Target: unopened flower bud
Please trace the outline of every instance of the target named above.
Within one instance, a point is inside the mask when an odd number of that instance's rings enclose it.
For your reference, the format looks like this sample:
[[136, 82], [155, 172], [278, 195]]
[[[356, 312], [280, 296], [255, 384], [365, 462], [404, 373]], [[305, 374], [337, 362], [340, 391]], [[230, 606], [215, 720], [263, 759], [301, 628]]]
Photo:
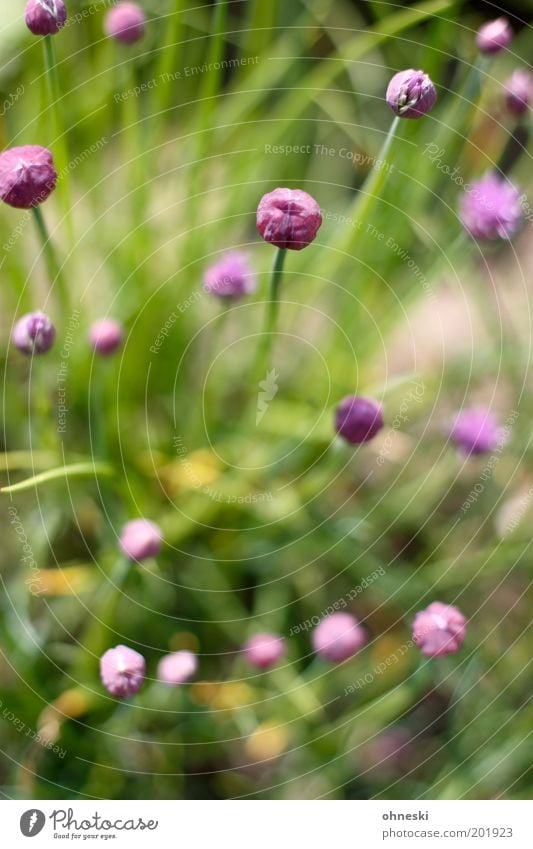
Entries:
[[281, 659], [285, 652], [285, 642], [282, 637], [269, 633], [260, 633], [251, 637], [246, 643], [244, 647], [244, 651], [247, 661], [253, 666], [259, 669], [265, 669], [271, 667]]
[[393, 76], [387, 88], [386, 99], [388, 104], [395, 114], [403, 118], [416, 119], [423, 117], [433, 108], [437, 98], [435, 86], [427, 74], [420, 70], [409, 69], [400, 72]]
[[451, 433], [452, 440], [465, 455], [478, 455], [492, 452], [505, 442], [505, 432], [490, 412], [484, 408], [478, 407], [462, 411], [456, 416]]
[[165, 655], [158, 664], [158, 677], [160, 681], [168, 684], [179, 685], [190, 679], [196, 672], [198, 663], [196, 655], [192, 652], [184, 650]]
[[514, 114], [520, 115], [527, 111], [531, 100], [532, 84], [533, 79], [531, 74], [527, 69], [523, 68], [515, 71], [508, 80], [505, 85], [505, 96], [507, 108]]
[[413, 640], [419, 647], [424, 655], [434, 657], [440, 656], [457, 652], [463, 644], [466, 634], [466, 620], [462, 613], [454, 606], [434, 601], [427, 609], [416, 614], [413, 625]]
[[38, 205], [48, 198], [55, 187], [57, 179], [51, 152], [46, 148], [34, 145], [9, 148], [0, 155], [0, 196], [5, 203], [16, 208], [29, 209]]
[[67, 17], [67, 11], [63, 0], [28, 0], [25, 11], [25, 21], [28, 28], [34, 35], [43, 36], [56, 34], [65, 24]]
[[145, 660], [141, 654], [123, 645], [119, 645], [114, 648], [107, 650], [100, 660], [100, 674], [103, 685], [114, 697], [125, 698], [135, 695], [142, 686], [146, 672]]
[[341, 401], [336, 410], [335, 417], [335, 429], [348, 443], [357, 444], [363, 443], [373, 439], [383, 426], [382, 404], [372, 399], [358, 396], [347, 396]]
[[97, 321], [92, 324], [89, 331], [89, 340], [91, 345], [96, 352], [103, 355], [109, 355], [119, 348], [123, 340], [123, 329], [121, 324], [115, 320], [106, 318]]
[[513, 38], [513, 33], [508, 20], [503, 16], [483, 25], [478, 31], [476, 37], [476, 43], [478, 48], [482, 53], [491, 54], [495, 54], [508, 47]]
[[322, 620], [312, 633], [312, 642], [315, 652], [323, 658], [333, 663], [341, 663], [354, 655], [366, 644], [366, 634], [363, 628], [355, 617], [348, 613], [340, 612], [331, 615]]
[[236, 299], [252, 293], [256, 287], [255, 278], [245, 255], [238, 252], [232, 252], [227, 254], [207, 270], [204, 277], [204, 288], [211, 294], [224, 299]]
[[128, 522], [123, 528], [120, 538], [120, 546], [122, 551], [129, 559], [139, 561], [157, 556], [160, 550], [162, 542], [162, 531], [156, 524], [148, 520], [142, 519], [139, 519]]
[[322, 217], [320, 208], [315, 200], [305, 191], [286, 188], [278, 188], [262, 197], [257, 210], [257, 229], [264, 240], [280, 248], [295, 250], [301, 250], [310, 244], [315, 238], [322, 223]]
[[104, 28], [107, 35], [116, 40], [125, 44], [132, 44], [140, 40], [143, 36], [145, 31], [146, 17], [144, 12], [137, 4], [130, 2], [121, 2], [108, 11], [105, 20]]
[[47, 352], [52, 346], [55, 338], [56, 332], [54, 327], [47, 315], [40, 311], [36, 311], [25, 315], [18, 320], [13, 329], [12, 336], [12, 340], [15, 346], [24, 354], [41, 354]]

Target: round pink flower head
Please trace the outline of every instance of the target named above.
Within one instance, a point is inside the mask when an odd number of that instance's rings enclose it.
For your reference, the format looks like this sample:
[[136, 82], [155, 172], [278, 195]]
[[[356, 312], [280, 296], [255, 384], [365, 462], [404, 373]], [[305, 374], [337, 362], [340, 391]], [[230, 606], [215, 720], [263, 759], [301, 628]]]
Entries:
[[145, 660], [141, 654], [123, 645], [119, 645], [106, 651], [100, 659], [100, 674], [103, 685], [112, 695], [121, 698], [125, 698], [135, 695], [142, 686], [146, 672]]
[[505, 17], [501, 17], [483, 25], [478, 31], [476, 37], [476, 43], [478, 48], [482, 53], [491, 54], [497, 53], [509, 46], [513, 38], [513, 32], [508, 21]]
[[457, 652], [463, 644], [466, 634], [466, 620], [462, 613], [454, 606], [435, 602], [429, 605], [427, 609], [416, 614], [413, 625], [413, 640], [419, 647], [423, 654], [429, 657], [435, 657]]
[[56, 334], [54, 326], [46, 314], [40, 311], [36, 311], [25, 315], [18, 320], [13, 329], [12, 336], [12, 340], [15, 346], [23, 353], [28, 355], [45, 353], [52, 347]]
[[528, 109], [531, 100], [532, 84], [532, 75], [527, 69], [523, 68], [515, 71], [508, 80], [505, 85], [505, 95], [507, 108], [511, 113], [519, 115], [525, 113]]
[[162, 531], [156, 524], [148, 520], [142, 519], [138, 519], [129, 522], [123, 527], [120, 539], [120, 547], [123, 553], [131, 560], [141, 561], [145, 559], [157, 556], [160, 550], [162, 542]]
[[503, 445], [505, 438], [505, 432], [490, 412], [486, 408], [476, 407], [458, 413], [453, 424], [450, 437], [463, 453], [467, 455], [474, 454], [478, 455], [488, 453]]
[[211, 294], [224, 299], [237, 299], [252, 293], [256, 287], [256, 282], [246, 256], [238, 252], [231, 252], [222, 257], [219, 261], [208, 269], [204, 276], [204, 289]]
[[28, 0], [25, 11], [25, 21], [28, 28], [34, 35], [44, 36], [56, 34], [65, 24], [67, 17], [67, 11], [63, 0]]
[[351, 395], [346, 397], [339, 403], [335, 413], [335, 431], [351, 444], [359, 444], [373, 439], [383, 426], [383, 417], [381, 404], [373, 399]]
[[295, 250], [301, 250], [313, 242], [322, 223], [322, 217], [319, 205], [309, 194], [302, 190], [294, 190], [287, 188], [278, 188], [273, 191], [264, 195], [261, 199], [257, 211], [256, 227], [258, 231], [264, 240], [280, 248]]
[[29, 209], [38, 205], [48, 198], [55, 187], [57, 179], [51, 152], [46, 148], [34, 145], [9, 148], [0, 155], [0, 196], [5, 203], [16, 208]]
[[366, 644], [366, 634], [363, 628], [355, 617], [348, 613], [340, 612], [331, 615], [321, 621], [312, 633], [312, 642], [315, 652], [323, 658], [334, 663], [341, 663], [354, 655]]
[[522, 220], [523, 212], [520, 201], [520, 191], [506, 180], [494, 174], [489, 174], [471, 185], [469, 190], [464, 192], [460, 205], [460, 214], [463, 225], [473, 238], [479, 240], [510, 239], [518, 228]]
[[428, 113], [433, 107], [437, 99], [437, 95], [435, 87], [429, 76], [421, 70], [408, 69], [400, 72], [393, 76], [388, 86], [386, 94], [386, 100], [389, 106], [397, 116], [410, 119], [419, 119]]
[[195, 673], [197, 669], [197, 658], [195, 654], [189, 651], [183, 650], [163, 656], [158, 665], [158, 679], [166, 684], [179, 685], [190, 679]]
[[130, 2], [121, 2], [108, 11], [105, 19], [104, 28], [107, 35], [124, 44], [132, 44], [140, 40], [143, 36], [145, 31], [146, 17], [144, 12], [137, 4]]
[[271, 633], [259, 633], [248, 639], [244, 646], [244, 653], [247, 660], [251, 665], [259, 669], [266, 669], [274, 665], [282, 658], [285, 653], [285, 642], [282, 637]]
[[123, 329], [121, 324], [115, 320], [106, 318], [97, 321], [92, 324], [89, 331], [89, 340], [91, 345], [96, 352], [103, 355], [107, 355], [111, 354], [119, 348], [123, 340]]

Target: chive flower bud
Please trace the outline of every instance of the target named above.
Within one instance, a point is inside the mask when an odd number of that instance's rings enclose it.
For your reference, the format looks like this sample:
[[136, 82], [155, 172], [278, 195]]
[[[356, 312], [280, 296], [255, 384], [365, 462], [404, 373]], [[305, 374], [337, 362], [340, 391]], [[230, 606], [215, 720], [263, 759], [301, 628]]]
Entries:
[[476, 43], [480, 52], [487, 54], [494, 54], [498, 53], [509, 46], [513, 38], [513, 33], [508, 20], [504, 17], [500, 17], [481, 26], [476, 35]]
[[421, 70], [408, 69], [395, 74], [390, 81], [386, 93], [386, 100], [389, 106], [397, 116], [409, 119], [419, 119], [428, 113], [433, 107], [437, 98], [436, 88], [428, 75]]
[[195, 674], [198, 664], [196, 655], [189, 651], [183, 650], [164, 656], [160, 661], [158, 667], [158, 679], [166, 684], [179, 685], [187, 681]]
[[122, 552], [131, 560], [140, 561], [157, 556], [160, 550], [162, 542], [162, 531], [156, 524], [148, 520], [142, 519], [138, 519], [129, 522], [123, 527], [119, 542]]
[[494, 174], [489, 174], [470, 185], [463, 195], [460, 204], [460, 215], [463, 225], [472, 237], [477, 240], [510, 239], [517, 230], [522, 220], [523, 214], [520, 191], [506, 180]]
[[274, 665], [282, 658], [285, 653], [285, 642], [282, 637], [271, 633], [259, 633], [249, 639], [244, 646], [244, 653], [247, 660], [251, 665], [259, 669], [266, 669]]
[[426, 609], [416, 614], [413, 625], [413, 640], [418, 646], [423, 654], [429, 657], [436, 657], [457, 652], [465, 640], [467, 623], [464, 616], [455, 606], [434, 602]]
[[4, 202], [13, 207], [23, 209], [29, 209], [38, 205], [48, 198], [55, 187], [57, 179], [51, 152], [46, 148], [36, 145], [28, 145], [8, 149], [0, 154], [0, 197]]
[[100, 674], [103, 685], [112, 695], [122, 699], [135, 695], [141, 687], [145, 678], [146, 670], [145, 660], [141, 654], [123, 645], [119, 645], [106, 651], [100, 659]]
[[89, 339], [91, 347], [98, 353], [105, 356], [111, 354], [119, 348], [123, 340], [123, 329], [121, 324], [115, 320], [106, 318], [97, 321], [92, 324], [89, 331]]
[[34, 35], [45, 36], [56, 34], [65, 24], [67, 17], [67, 11], [63, 0], [28, 0], [25, 11], [25, 21], [28, 28]]
[[128, 2], [120, 2], [107, 12], [104, 25], [105, 33], [110, 37], [124, 44], [132, 44], [140, 40], [144, 36], [146, 21], [146, 16], [144, 12], [136, 3]]
[[322, 217], [319, 205], [309, 194], [302, 190], [294, 190], [287, 188], [278, 188], [273, 191], [264, 195], [258, 205], [256, 222], [257, 230], [265, 241], [283, 249], [301, 250], [313, 242], [322, 223]]
[[338, 434], [351, 444], [359, 444], [372, 440], [383, 426], [383, 418], [382, 407], [380, 403], [372, 399], [359, 396], [351, 395], [345, 397], [338, 406], [335, 413], [335, 428]]
[[508, 110], [513, 114], [520, 115], [527, 112], [531, 100], [532, 84], [532, 75], [527, 69], [523, 68], [515, 71], [507, 81], [505, 85], [505, 99]]
[[505, 431], [498, 423], [493, 415], [486, 408], [476, 407], [458, 413], [453, 424], [450, 437], [464, 455], [477, 455], [489, 453], [502, 446], [505, 440]]
[[256, 287], [256, 281], [246, 256], [239, 252], [231, 252], [222, 257], [217, 263], [206, 270], [204, 277], [204, 289], [209, 293], [223, 299], [237, 299], [252, 293]]
[[331, 615], [322, 620], [314, 630], [312, 634], [312, 642], [315, 652], [324, 659], [333, 663], [340, 663], [352, 657], [366, 644], [366, 632], [355, 617], [345, 612], [339, 612]]
[[15, 346], [23, 353], [28, 355], [45, 353], [52, 347], [56, 333], [54, 326], [48, 316], [39, 310], [25, 315], [18, 320], [13, 329], [12, 336], [12, 340]]

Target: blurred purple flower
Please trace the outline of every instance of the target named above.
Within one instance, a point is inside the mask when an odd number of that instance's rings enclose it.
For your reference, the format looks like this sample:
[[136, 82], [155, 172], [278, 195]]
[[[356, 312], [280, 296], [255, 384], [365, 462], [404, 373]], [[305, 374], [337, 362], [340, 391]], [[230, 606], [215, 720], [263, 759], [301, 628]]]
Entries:
[[106, 651], [100, 659], [100, 674], [103, 685], [112, 695], [121, 698], [126, 698], [137, 693], [143, 684], [146, 672], [146, 665], [143, 656], [137, 652], [123, 645], [119, 645]]
[[280, 248], [295, 250], [301, 250], [313, 242], [322, 223], [322, 217], [320, 208], [315, 200], [305, 191], [286, 188], [278, 188], [273, 191], [264, 195], [261, 199], [257, 211], [256, 228], [264, 240]]
[[366, 643], [366, 635], [365, 631], [356, 618], [349, 613], [339, 612], [331, 615], [321, 621], [312, 633], [312, 642], [315, 652], [323, 658], [334, 663], [340, 663], [355, 655]]
[[383, 426], [382, 404], [372, 399], [359, 396], [346, 396], [340, 403], [336, 409], [335, 416], [335, 429], [348, 443], [357, 444], [363, 443], [373, 439]]
[[505, 85], [505, 95], [507, 107], [509, 111], [515, 114], [522, 114], [527, 111], [530, 103], [533, 77], [529, 70], [524, 68], [515, 70]]
[[487, 408], [475, 407], [458, 413], [453, 424], [451, 432], [451, 438], [464, 454], [468, 455], [473, 454], [477, 455], [491, 452], [503, 444], [505, 437], [505, 432]]
[[105, 355], [109, 355], [119, 348], [123, 340], [123, 329], [121, 324], [113, 319], [106, 318], [97, 321], [92, 324], [89, 331], [89, 338], [90, 344], [96, 352]]
[[162, 531], [156, 524], [148, 520], [142, 519], [138, 519], [129, 522], [123, 527], [120, 539], [120, 546], [122, 551], [129, 559], [138, 561], [157, 556], [160, 550], [162, 542]]
[[506, 17], [500, 17], [481, 26], [476, 35], [476, 43], [478, 48], [482, 53], [491, 54], [497, 53], [509, 46], [513, 38], [513, 32]]
[[400, 775], [412, 767], [413, 741], [411, 733], [405, 728], [397, 727], [385, 731], [372, 739], [364, 746], [361, 756], [362, 765], [368, 770], [386, 777]]
[[142, 8], [135, 3], [131, 2], [121, 2], [108, 11], [106, 15], [104, 26], [105, 31], [108, 36], [124, 44], [132, 44], [138, 41], [143, 37], [145, 30], [146, 16]]
[[455, 606], [434, 602], [426, 609], [416, 614], [413, 625], [413, 641], [417, 644], [424, 655], [431, 657], [435, 657], [457, 652], [465, 640], [467, 623], [464, 616]]
[[166, 684], [179, 685], [185, 682], [195, 674], [198, 664], [196, 655], [189, 651], [183, 650], [164, 656], [160, 661], [158, 667], [158, 679]]
[[271, 667], [281, 659], [285, 652], [285, 642], [283, 638], [275, 634], [267, 633], [260, 633], [251, 637], [244, 645], [244, 651], [247, 661], [253, 666], [260, 669], [265, 669]]
[[40, 311], [36, 311], [25, 315], [18, 320], [13, 329], [12, 336], [12, 340], [15, 346], [24, 354], [42, 354], [48, 351], [52, 347], [56, 333], [54, 326], [46, 314]]
[[16, 208], [29, 209], [38, 205], [48, 198], [55, 187], [57, 179], [51, 152], [46, 148], [35, 145], [27, 145], [8, 149], [0, 155], [0, 196], [5, 203]]
[[519, 227], [523, 215], [520, 192], [505, 179], [501, 178], [494, 174], [488, 174], [470, 186], [463, 195], [460, 206], [460, 214], [463, 224], [472, 237], [479, 240], [487, 240], [499, 238], [510, 239]]
[[221, 298], [236, 299], [252, 293], [256, 287], [256, 281], [245, 254], [238, 252], [230, 252], [225, 255], [214, 265], [208, 268], [204, 276], [204, 287], [207, 292]]
[[437, 95], [435, 87], [428, 75], [421, 70], [408, 69], [395, 74], [389, 83], [386, 94], [386, 101], [395, 114], [403, 118], [416, 119], [423, 117], [432, 109], [437, 99]]
[[34, 35], [43, 36], [56, 34], [65, 24], [67, 17], [67, 11], [63, 0], [28, 0], [25, 11], [25, 21], [28, 28]]

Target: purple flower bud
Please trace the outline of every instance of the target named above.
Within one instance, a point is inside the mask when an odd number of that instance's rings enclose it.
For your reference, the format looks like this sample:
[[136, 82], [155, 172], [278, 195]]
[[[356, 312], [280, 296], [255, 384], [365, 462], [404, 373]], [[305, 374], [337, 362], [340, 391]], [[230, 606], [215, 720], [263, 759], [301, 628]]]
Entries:
[[244, 651], [247, 661], [253, 666], [260, 669], [265, 669], [270, 667], [277, 663], [285, 653], [285, 642], [283, 638], [277, 635], [269, 633], [259, 633], [249, 639], [244, 646]]
[[488, 453], [503, 445], [505, 438], [505, 432], [490, 412], [484, 408], [471, 408], [457, 414], [451, 432], [451, 438], [465, 455]]
[[67, 17], [67, 11], [63, 0], [28, 0], [25, 11], [25, 21], [28, 28], [34, 35], [44, 36], [56, 34], [65, 24]]
[[515, 114], [522, 114], [527, 111], [530, 103], [532, 87], [532, 75], [526, 68], [521, 69], [517, 69], [510, 77], [505, 85], [505, 92], [506, 104], [509, 111]]
[[261, 199], [257, 211], [256, 227], [258, 231], [264, 240], [280, 248], [295, 250], [301, 250], [310, 244], [315, 238], [322, 223], [322, 217], [320, 208], [315, 200], [305, 191], [285, 188], [278, 188], [273, 191], [264, 195]]
[[510, 239], [520, 225], [523, 215], [520, 191], [506, 180], [493, 174], [489, 174], [475, 182], [465, 191], [460, 204], [460, 214], [463, 225], [473, 238], [480, 240], [489, 240], [499, 238]]
[[160, 681], [168, 684], [179, 685], [185, 682], [193, 676], [197, 669], [197, 658], [195, 654], [189, 651], [184, 650], [169, 654], [163, 657], [159, 663], [158, 668], [158, 677]]
[[141, 561], [145, 559], [157, 556], [160, 550], [162, 542], [162, 531], [156, 524], [148, 520], [142, 519], [138, 519], [129, 522], [123, 527], [120, 539], [120, 546], [123, 553], [131, 560]]
[[29, 355], [46, 353], [52, 346], [55, 338], [56, 332], [54, 327], [47, 315], [40, 311], [36, 311], [25, 315], [18, 320], [13, 328], [12, 337], [13, 344], [23, 353]]
[[395, 114], [403, 118], [416, 119], [423, 117], [433, 108], [437, 98], [436, 89], [430, 78], [421, 70], [408, 69], [400, 72], [393, 76], [388, 86], [386, 94], [386, 101]]
[[207, 270], [204, 277], [204, 288], [211, 294], [221, 298], [236, 299], [252, 293], [256, 287], [256, 282], [252, 271], [244, 254], [237, 252], [227, 254]]
[[482, 53], [491, 54], [495, 54], [508, 47], [513, 38], [513, 32], [506, 17], [501, 17], [483, 25], [478, 31], [476, 37], [476, 43], [478, 48]]
[[366, 644], [366, 634], [363, 628], [355, 617], [348, 613], [340, 612], [333, 614], [322, 620], [312, 633], [312, 642], [315, 652], [323, 658], [334, 663], [341, 663], [354, 655]]
[[57, 179], [51, 152], [46, 148], [34, 145], [9, 148], [0, 155], [0, 196], [4, 202], [16, 208], [29, 209], [38, 205], [48, 198], [55, 187]]
[[374, 438], [383, 426], [382, 404], [372, 399], [358, 396], [347, 396], [341, 401], [336, 410], [335, 417], [335, 429], [348, 443], [358, 444], [366, 442]]
[[142, 686], [146, 672], [146, 665], [143, 656], [137, 652], [123, 645], [119, 645], [106, 651], [100, 659], [100, 675], [104, 686], [114, 697], [125, 698], [135, 695]]
[[146, 17], [144, 12], [137, 4], [130, 2], [123, 2], [118, 4], [108, 11], [105, 20], [104, 28], [107, 35], [124, 44], [132, 44], [140, 40], [143, 36], [145, 31]]
[[108, 355], [114, 352], [122, 344], [123, 338], [123, 329], [120, 323], [112, 319], [105, 318], [97, 321], [92, 324], [89, 331], [89, 340], [91, 345], [97, 353], [104, 355]]
[[463, 643], [466, 635], [466, 620], [462, 613], [454, 606], [435, 602], [429, 605], [427, 609], [416, 614], [413, 625], [413, 641], [417, 644], [424, 655], [431, 657], [435, 657], [457, 652]]

